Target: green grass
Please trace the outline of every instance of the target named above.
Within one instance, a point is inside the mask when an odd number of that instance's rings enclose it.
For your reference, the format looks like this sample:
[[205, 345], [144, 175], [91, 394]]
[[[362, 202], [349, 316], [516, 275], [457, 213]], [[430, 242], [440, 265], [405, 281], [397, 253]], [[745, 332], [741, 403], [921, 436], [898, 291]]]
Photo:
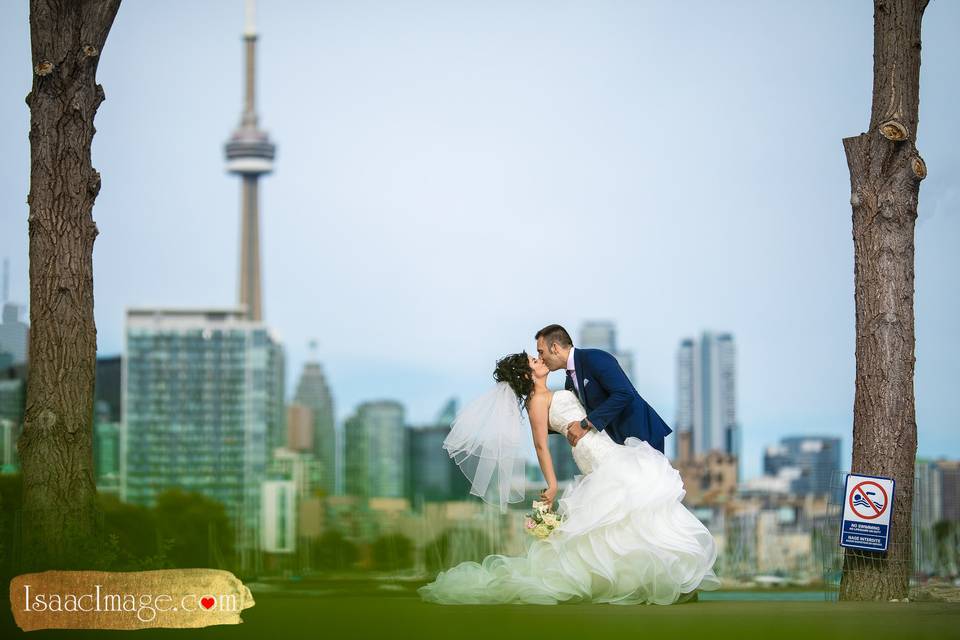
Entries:
[[[874, 640], [885, 638], [960, 638], [960, 605], [923, 602], [899, 603], [871, 603], [772, 601], [707, 601], [669, 606], [566, 605], [444, 606], [424, 603], [407, 590], [394, 592], [316, 596], [269, 593], [253, 593], [257, 604], [243, 613], [244, 624], [183, 630], [154, 629], [131, 632], [107, 631], [37, 631], [37, 638], [191, 638], [230, 639], [253, 638], [269, 640], [305, 637], [318, 639], [413, 638], [456, 640], [482, 639], [487, 640], [587, 638], [667, 638], [671, 640], [737, 638], [824, 640], [830, 638]], [[14, 626], [11, 633], [0, 627], [0, 637], [7, 638], [24, 635]], [[13, 626], [8, 603], [4, 603], [5, 625]]]

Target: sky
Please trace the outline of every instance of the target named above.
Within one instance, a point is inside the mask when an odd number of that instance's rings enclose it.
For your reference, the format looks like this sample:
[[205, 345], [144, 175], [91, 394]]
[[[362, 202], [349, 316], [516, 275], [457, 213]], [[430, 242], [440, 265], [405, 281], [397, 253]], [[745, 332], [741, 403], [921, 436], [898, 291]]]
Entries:
[[[275, 173], [260, 180], [264, 315], [287, 345], [289, 393], [315, 338], [342, 419], [364, 400], [392, 398], [405, 403], [409, 424], [430, 422], [449, 396], [466, 400], [488, 389], [497, 357], [535, 346], [534, 332], [556, 321], [576, 335], [585, 319], [614, 320], [621, 348], [634, 352], [636, 387], [671, 425], [676, 411], [676, 351], [680, 340], [711, 329], [735, 335], [744, 477], [760, 474], [763, 448], [788, 435], [840, 435], [844, 440], [843, 463], [849, 465], [855, 366], [854, 285], [849, 176], [841, 139], [861, 133], [870, 121], [873, 27], [871, 2], [782, 2], [312, 1], [260, 1], [257, 8], [259, 121], [278, 145]], [[93, 213], [100, 232], [94, 247], [95, 309], [100, 353], [120, 353], [126, 306], [227, 306], [236, 303], [240, 183], [225, 172], [222, 145], [238, 123], [242, 106], [242, 0], [125, 1], [102, 52], [97, 76], [107, 95], [96, 116], [93, 161], [103, 180]], [[916, 238], [916, 391], [919, 455], [960, 457], [955, 393], [960, 375], [960, 282], [960, 147], [957, 132], [960, 3], [933, 0], [924, 17], [918, 146], [930, 173], [921, 185]], [[11, 259], [11, 299], [27, 303], [28, 92], [31, 82], [28, 2], [0, 4], [0, 255]]]

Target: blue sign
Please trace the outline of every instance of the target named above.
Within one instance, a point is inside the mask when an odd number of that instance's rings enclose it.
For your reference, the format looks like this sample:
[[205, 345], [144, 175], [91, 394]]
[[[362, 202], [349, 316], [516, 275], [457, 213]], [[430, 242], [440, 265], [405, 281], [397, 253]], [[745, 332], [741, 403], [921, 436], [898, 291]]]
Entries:
[[895, 481], [891, 478], [853, 474], [847, 474], [845, 488], [840, 535], [840, 545], [844, 547], [883, 552], [887, 551]]

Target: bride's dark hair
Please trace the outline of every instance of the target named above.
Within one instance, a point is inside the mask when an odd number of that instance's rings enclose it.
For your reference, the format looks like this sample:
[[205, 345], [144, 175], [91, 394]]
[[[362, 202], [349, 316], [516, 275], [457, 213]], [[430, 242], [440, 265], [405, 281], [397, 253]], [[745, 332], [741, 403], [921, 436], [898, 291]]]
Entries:
[[507, 382], [521, 400], [525, 401], [527, 397], [534, 388], [533, 373], [530, 366], [528, 353], [524, 352], [508, 355], [498, 360], [493, 375], [496, 382]]

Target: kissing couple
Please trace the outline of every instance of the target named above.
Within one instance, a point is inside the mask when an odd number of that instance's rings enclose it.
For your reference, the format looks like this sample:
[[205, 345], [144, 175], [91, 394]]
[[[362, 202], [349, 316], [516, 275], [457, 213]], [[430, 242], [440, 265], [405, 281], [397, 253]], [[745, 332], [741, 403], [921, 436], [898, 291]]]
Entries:
[[[721, 586], [713, 568], [718, 552], [712, 533], [681, 503], [685, 493], [680, 475], [664, 454], [664, 439], [673, 431], [639, 394], [613, 355], [600, 349], [577, 349], [563, 326], [552, 324], [535, 333], [537, 356], [523, 352], [504, 356], [495, 363], [493, 388], [462, 408], [442, 446], [471, 482], [471, 493], [506, 512], [508, 504], [525, 500], [524, 412], [546, 486], [540, 499], [553, 506], [559, 488], [548, 444], [549, 433], [561, 434], [568, 440], [579, 471], [558, 501], [559, 525], [545, 538], [533, 541], [523, 556], [488, 555], [481, 562], [467, 561], [438, 574], [434, 581], [417, 590], [425, 601], [443, 604], [553, 604], [571, 602], [672, 604], [696, 599], [698, 590], [714, 590]], [[562, 369], [566, 372], [565, 390], [552, 391], [547, 386], [548, 373]]]

